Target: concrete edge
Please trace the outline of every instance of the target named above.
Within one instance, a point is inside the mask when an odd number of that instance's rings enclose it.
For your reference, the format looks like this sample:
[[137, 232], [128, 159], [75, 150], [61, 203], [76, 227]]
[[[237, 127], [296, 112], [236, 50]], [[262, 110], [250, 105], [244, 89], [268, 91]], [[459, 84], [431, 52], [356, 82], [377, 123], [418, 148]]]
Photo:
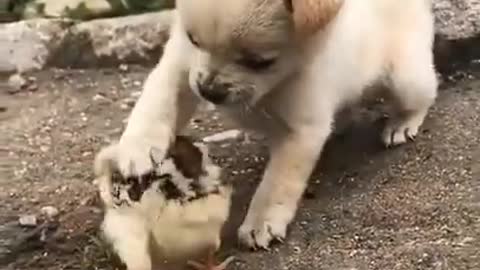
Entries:
[[122, 63], [139, 64], [152, 64], [157, 62], [163, 50], [164, 45], [168, 39], [170, 27], [173, 17], [173, 10], [162, 11], [122, 17], [98, 19], [79, 23], [66, 19], [36, 19], [4, 24], [0, 24], [0, 73], [27, 72], [52, 67], [71, 68], [104, 67], [117, 66]]

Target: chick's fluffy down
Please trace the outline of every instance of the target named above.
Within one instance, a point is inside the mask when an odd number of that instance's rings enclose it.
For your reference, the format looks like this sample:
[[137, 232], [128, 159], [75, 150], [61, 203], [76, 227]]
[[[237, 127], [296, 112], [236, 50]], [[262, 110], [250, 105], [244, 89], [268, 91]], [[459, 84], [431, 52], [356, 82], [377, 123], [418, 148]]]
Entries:
[[[216, 249], [220, 244], [220, 232], [227, 218], [230, 205], [229, 197], [231, 192], [230, 187], [222, 187], [219, 194], [213, 194], [184, 205], [177, 202], [168, 202], [162, 207], [157, 207], [162, 199], [156, 198], [149, 199], [141, 198], [142, 207], [108, 209], [104, 218], [103, 229], [106, 237], [110, 239], [114, 247], [123, 245], [119, 242], [132, 240], [132, 245], [126, 243], [125, 245], [130, 246], [131, 252], [135, 252], [134, 240], [145, 238], [146, 244], [150, 245], [152, 259], [165, 260], [175, 260], [193, 256], [210, 248]], [[159, 194], [147, 194], [154, 197]]]
[[[105, 215], [102, 229], [106, 238], [112, 245], [119, 256], [127, 265], [127, 269], [151, 269], [152, 265], [166, 261], [184, 261], [197, 256], [201, 256], [210, 250], [216, 250], [220, 245], [220, 234], [223, 226], [229, 215], [230, 201], [232, 190], [231, 186], [220, 181], [220, 168], [212, 163], [208, 156], [205, 146], [196, 145], [202, 152], [202, 163], [203, 173], [196, 179], [185, 178], [172, 160], [166, 159], [159, 165], [158, 174], [169, 175], [169, 178], [152, 182], [150, 186], [144, 190], [138, 202], [129, 198], [128, 189], [132, 186], [115, 187], [111, 175], [105, 175], [98, 178], [100, 193], [106, 207]], [[182, 196], [170, 197], [163, 187], [166, 181], [173, 183]]]

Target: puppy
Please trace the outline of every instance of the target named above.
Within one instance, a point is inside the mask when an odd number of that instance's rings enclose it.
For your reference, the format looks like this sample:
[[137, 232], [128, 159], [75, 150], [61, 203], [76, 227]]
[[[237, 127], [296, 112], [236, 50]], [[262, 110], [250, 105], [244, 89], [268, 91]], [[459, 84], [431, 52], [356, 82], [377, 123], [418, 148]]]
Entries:
[[116, 148], [107, 149], [100, 154], [95, 164], [100, 196], [105, 205], [105, 213], [102, 230], [107, 241], [112, 244], [115, 251], [126, 265], [128, 270], [150, 270], [154, 267], [170, 265], [205, 255], [207, 259], [205, 265], [194, 262], [189, 263], [199, 270], [223, 270], [234, 258], [230, 257], [218, 265], [215, 262], [214, 254], [221, 244], [220, 232], [229, 214], [231, 191], [231, 184], [220, 180], [220, 168], [211, 162], [206, 147], [200, 144], [193, 144], [184, 136], [177, 136], [165, 159], [162, 152], [159, 160], [156, 151], [152, 151], [153, 170], [140, 178], [131, 177], [124, 178], [110, 167], [101, 156]]
[[252, 0], [236, 1], [210, 0], [178, 0], [174, 23], [162, 58], [146, 79], [142, 95], [133, 109], [127, 126], [116, 148], [115, 155], [103, 156], [125, 175], [141, 175], [150, 170], [148, 151], [152, 146], [165, 150], [172, 139], [192, 115], [199, 100], [206, 100], [216, 104], [218, 108], [246, 128], [253, 128], [266, 134], [270, 141], [271, 158], [258, 188], [250, 204], [248, 212], [238, 232], [240, 241], [251, 247], [268, 248], [272, 240], [285, 238], [288, 225], [293, 219], [310, 175], [331, 132], [335, 114], [360, 99], [368, 87], [377, 83], [384, 83], [394, 98], [396, 111], [389, 121], [380, 137], [387, 146], [399, 145], [415, 137], [437, 95], [437, 80], [433, 64], [432, 46], [433, 40], [433, 19], [430, 0], [365, 0], [361, 1], [327, 0]]

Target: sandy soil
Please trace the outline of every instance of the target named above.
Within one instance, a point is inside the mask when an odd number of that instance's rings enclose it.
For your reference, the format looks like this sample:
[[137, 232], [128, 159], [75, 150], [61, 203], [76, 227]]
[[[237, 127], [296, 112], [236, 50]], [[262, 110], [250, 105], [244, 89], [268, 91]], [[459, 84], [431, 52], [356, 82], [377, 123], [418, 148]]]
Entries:
[[[480, 74], [478, 69], [461, 80], [444, 86], [420, 136], [414, 143], [386, 150], [379, 144], [378, 131], [382, 123], [382, 106], [365, 107], [345, 132], [332, 138], [314, 174], [286, 243], [276, 245], [269, 251], [252, 252], [237, 247], [235, 233], [267, 159], [266, 150], [261, 136], [252, 136], [211, 144], [213, 155], [236, 183], [233, 216], [225, 231], [224, 246], [220, 255], [233, 254], [239, 258], [229, 269], [272, 269], [361, 270], [460, 269], [480, 269]], [[110, 70], [49, 70], [31, 75], [34, 87], [12, 94], [4, 84], [0, 88], [0, 269], [122, 269], [119, 263], [99, 238], [98, 227], [102, 214], [92, 181], [92, 161], [95, 151], [119, 137], [147, 70], [131, 66], [128, 71]], [[25, 214], [38, 214], [41, 208], [50, 205], [60, 209], [58, 229], [43, 242], [34, 237], [24, 238], [11, 254], [2, 255], [2, 247], [15, 242], [24, 234], [31, 236], [32, 229], [17, 226], [18, 217]], [[212, 111], [202, 111], [195, 117], [187, 132], [197, 138], [231, 128], [231, 124]]]

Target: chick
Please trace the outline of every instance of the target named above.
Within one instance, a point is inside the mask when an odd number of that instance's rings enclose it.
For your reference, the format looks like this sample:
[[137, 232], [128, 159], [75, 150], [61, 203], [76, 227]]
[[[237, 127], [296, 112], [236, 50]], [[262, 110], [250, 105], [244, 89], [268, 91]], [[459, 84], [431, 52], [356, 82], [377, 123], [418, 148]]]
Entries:
[[150, 270], [162, 264], [182, 261], [206, 255], [205, 265], [189, 260], [191, 266], [198, 269], [213, 270], [222, 270], [232, 261], [233, 257], [228, 258], [217, 266], [214, 255], [221, 243], [220, 236], [221, 230], [228, 217], [231, 202], [232, 186], [220, 180], [220, 168], [212, 163], [208, 155], [206, 145], [191, 143], [186, 137], [178, 136], [163, 161], [155, 157], [155, 150], [150, 151], [154, 169], [138, 179], [130, 178], [124, 179], [117, 171], [99, 176], [97, 181], [102, 199], [105, 205], [105, 214], [102, 227], [106, 240], [111, 243], [115, 251], [126, 265], [128, 270]]

